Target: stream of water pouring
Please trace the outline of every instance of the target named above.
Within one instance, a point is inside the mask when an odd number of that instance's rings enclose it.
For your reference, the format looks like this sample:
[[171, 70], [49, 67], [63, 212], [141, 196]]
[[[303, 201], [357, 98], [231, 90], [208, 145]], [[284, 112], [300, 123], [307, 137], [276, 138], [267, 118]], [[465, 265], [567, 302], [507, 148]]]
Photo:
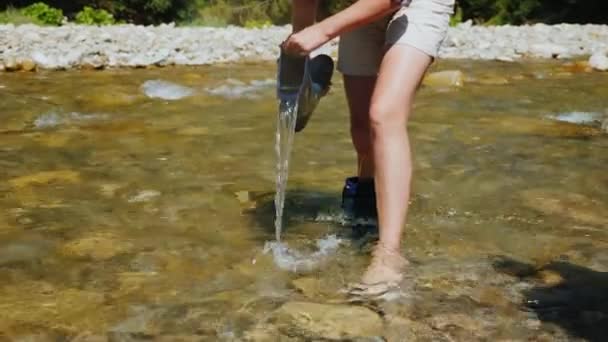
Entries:
[[277, 121], [276, 142], [275, 147], [277, 159], [277, 175], [275, 201], [275, 234], [277, 242], [281, 242], [282, 223], [286, 189], [289, 167], [290, 156], [293, 143], [293, 138], [295, 134], [295, 127], [298, 109], [298, 105], [297, 101], [293, 101], [281, 100], [279, 106], [279, 111]]

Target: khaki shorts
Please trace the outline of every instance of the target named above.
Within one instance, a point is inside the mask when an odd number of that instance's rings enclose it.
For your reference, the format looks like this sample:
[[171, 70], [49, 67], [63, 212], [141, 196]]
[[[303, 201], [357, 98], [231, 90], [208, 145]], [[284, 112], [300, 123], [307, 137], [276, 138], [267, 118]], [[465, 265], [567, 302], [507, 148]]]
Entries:
[[407, 44], [425, 53], [433, 58], [437, 57], [441, 45], [446, 36], [449, 25], [450, 17], [453, 13], [455, 0], [412, 0], [408, 7], [403, 7], [396, 12], [375, 22], [356, 29], [340, 37], [339, 47], [338, 70], [344, 74], [355, 76], [372, 76], [377, 75], [386, 47], [395, 44]]

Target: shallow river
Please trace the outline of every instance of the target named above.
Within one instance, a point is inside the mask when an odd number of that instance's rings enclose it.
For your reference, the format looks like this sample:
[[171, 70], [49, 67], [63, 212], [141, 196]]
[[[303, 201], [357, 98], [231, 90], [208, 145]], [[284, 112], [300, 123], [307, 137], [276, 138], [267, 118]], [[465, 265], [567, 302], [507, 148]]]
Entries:
[[444, 60], [432, 70], [459, 69], [465, 73], [464, 87], [422, 86], [410, 126], [415, 163], [412, 203], [403, 248], [412, 265], [401, 295], [389, 301], [348, 303], [340, 290], [360, 275], [368, 259], [366, 242], [352, 237], [340, 218], [340, 193], [345, 179], [356, 171], [342, 84], [337, 74], [332, 93], [322, 101], [308, 127], [294, 138], [282, 240], [303, 253], [315, 253], [318, 240], [340, 242], [339, 247], [321, 255], [313, 268], [295, 272], [282, 268], [263, 247], [274, 238], [275, 140], [276, 110], [272, 65], [239, 65], [186, 68], [0, 74], [0, 341], [244, 341], [358, 340], [365, 341], [608, 341], [608, 138], [595, 122], [573, 124], [552, 119], [581, 121], [605, 118], [608, 107], [608, 73], [589, 73], [561, 62], [494, 63]]

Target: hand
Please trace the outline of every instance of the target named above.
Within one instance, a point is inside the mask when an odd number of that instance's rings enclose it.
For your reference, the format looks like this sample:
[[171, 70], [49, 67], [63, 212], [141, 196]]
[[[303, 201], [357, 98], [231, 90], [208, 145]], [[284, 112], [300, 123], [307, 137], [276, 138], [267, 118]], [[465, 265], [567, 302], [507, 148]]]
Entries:
[[296, 33], [291, 34], [281, 45], [282, 50], [289, 55], [301, 56], [305, 56], [317, 48], [329, 41], [330, 37], [321, 30], [319, 24], [315, 24], [304, 29]]

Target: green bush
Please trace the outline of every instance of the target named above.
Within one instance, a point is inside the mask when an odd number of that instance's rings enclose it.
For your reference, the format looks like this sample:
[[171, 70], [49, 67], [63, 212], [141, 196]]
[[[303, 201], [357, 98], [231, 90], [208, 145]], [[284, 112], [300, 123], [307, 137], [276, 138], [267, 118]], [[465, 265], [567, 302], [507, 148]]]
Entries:
[[61, 25], [64, 17], [62, 9], [53, 8], [44, 3], [39, 2], [31, 5], [22, 9], [22, 13], [26, 16], [33, 18], [37, 22], [46, 25]]
[[95, 9], [89, 6], [85, 6], [82, 11], [78, 12], [75, 17], [75, 22], [79, 24], [92, 25], [110, 25], [115, 23], [115, 20], [112, 14], [107, 11], [103, 9]]
[[8, 8], [0, 13], [0, 24], [7, 24], [9, 23], [17, 25], [24, 24], [36, 24], [39, 22], [35, 19], [30, 17], [23, 14], [22, 11], [16, 9], [12, 7], [8, 7]]

